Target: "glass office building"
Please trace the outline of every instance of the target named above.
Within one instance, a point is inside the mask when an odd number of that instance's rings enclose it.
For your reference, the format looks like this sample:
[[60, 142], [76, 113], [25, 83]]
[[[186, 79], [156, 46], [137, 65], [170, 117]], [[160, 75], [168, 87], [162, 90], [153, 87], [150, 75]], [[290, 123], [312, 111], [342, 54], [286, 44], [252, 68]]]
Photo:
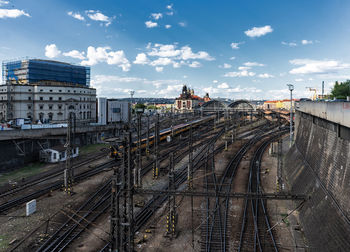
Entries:
[[50, 82], [55, 82], [64, 83], [72, 85], [77, 85], [90, 86], [90, 67], [80, 66], [62, 62], [46, 60], [34, 59], [27, 59], [23, 60], [3, 62], [2, 67], [2, 75], [4, 84], [30, 84]]

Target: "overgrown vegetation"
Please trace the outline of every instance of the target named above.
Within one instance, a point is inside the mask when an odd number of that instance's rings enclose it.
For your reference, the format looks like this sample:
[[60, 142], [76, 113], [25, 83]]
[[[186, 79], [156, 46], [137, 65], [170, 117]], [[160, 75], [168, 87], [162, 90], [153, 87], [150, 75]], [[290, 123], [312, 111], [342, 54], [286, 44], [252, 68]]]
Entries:
[[79, 149], [81, 155], [91, 153], [96, 153], [100, 152], [100, 150], [104, 148], [108, 148], [109, 146], [106, 144], [89, 144], [91, 145], [86, 145], [81, 147], [80, 150]]
[[9, 241], [8, 237], [4, 235], [0, 235], [0, 251], [6, 251], [8, 247], [9, 243]]
[[20, 169], [15, 170], [7, 173], [4, 173], [0, 174], [0, 185], [8, 183], [10, 181], [17, 181], [22, 179], [39, 173], [44, 171], [46, 169], [43, 169], [44, 164], [42, 163], [36, 162], [38, 163], [33, 163], [26, 166]]
[[346, 99], [347, 96], [350, 96], [350, 80], [348, 80], [344, 82], [340, 82], [336, 81], [333, 88], [331, 92], [332, 98], [341, 99]]

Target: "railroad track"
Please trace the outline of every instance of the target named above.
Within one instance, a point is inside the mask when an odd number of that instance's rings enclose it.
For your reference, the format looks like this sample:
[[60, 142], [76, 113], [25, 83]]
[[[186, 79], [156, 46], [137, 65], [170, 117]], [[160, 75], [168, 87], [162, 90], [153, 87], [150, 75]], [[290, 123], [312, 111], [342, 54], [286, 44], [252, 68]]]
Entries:
[[[38, 177], [36, 177], [32, 179], [30, 178], [26, 181], [20, 183], [14, 187], [9, 188], [4, 190], [1, 190], [0, 194], [0, 198], [3, 198], [14, 194], [22, 191], [28, 188], [46, 181], [54, 178], [58, 176], [62, 176], [64, 168], [58, 168], [60, 169], [56, 169], [46, 172]], [[102, 154], [93, 155], [93, 156], [83, 160], [81, 162], [75, 163], [73, 168], [76, 169], [80, 167], [90, 163], [94, 160], [95, 160], [103, 157], [107, 155], [104, 153], [100, 153]]]
[[[49, 184], [42, 186], [43, 187], [33, 192], [20, 196], [16, 198], [7, 200], [6, 202], [0, 205], [0, 214], [5, 212], [17, 206], [42, 196], [55, 190], [62, 188], [63, 183], [63, 179], [59, 179]], [[108, 169], [116, 165], [115, 160], [111, 160], [97, 166], [91, 170], [86, 171], [79, 174], [75, 176], [75, 183], [78, 183], [88, 178], [98, 174], [106, 169]], [[62, 170], [42, 177], [23, 186], [4, 193], [3, 197], [12, 195], [12, 194], [21, 192], [25, 189], [27, 189], [33, 185], [37, 185], [46, 181], [62, 175]], [[164, 154], [160, 155], [160, 161], [166, 160], [170, 152], [178, 151], [180, 148], [181, 142], [177, 142], [173, 143], [166, 143], [164, 147], [174, 145], [169, 151]], [[143, 169], [143, 174], [145, 174], [151, 170], [153, 165], [154, 161], [150, 161]], [[84, 161], [76, 165], [75, 168], [79, 167], [88, 163], [95, 159], [95, 156], [90, 159]]]
[[82, 205], [77, 210], [72, 213], [72, 210], [60, 210], [63, 214], [69, 217], [62, 225], [57, 226], [56, 231], [45, 241], [42, 244], [36, 251], [46, 252], [57, 251], [62, 251], [76, 238], [83, 232], [90, 223], [96, 220], [100, 216], [107, 211], [110, 206], [110, 197], [111, 179], [110, 179], [98, 190]]
[[[3, 213], [17, 206], [27, 202], [30, 200], [37, 198], [51, 192], [52, 191], [62, 188], [63, 182], [63, 180], [59, 180], [45, 186], [39, 190], [33, 192], [16, 198], [8, 201], [7, 202], [0, 205], [0, 213]], [[75, 176], [75, 182], [77, 183], [81, 181], [97, 174], [106, 169], [110, 168], [115, 164], [114, 160], [105, 163], [97, 166], [93, 169], [79, 174]]]
[[[251, 199], [245, 198], [243, 216], [239, 238], [239, 243], [236, 251], [273, 251], [277, 252], [278, 248], [276, 243], [274, 233], [269, 229], [271, 228], [265, 202], [263, 199]], [[270, 143], [280, 136], [281, 133], [288, 131], [285, 129], [281, 129], [271, 137], [268, 138], [263, 141], [256, 150], [250, 163], [249, 178], [247, 188], [247, 193], [252, 193], [261, 194], [262, 192], [260, 176], [261, 161], [264, 153]]]
[[[225, 198], [224, 202], [221, 202], [222, 198], [216, 197], [213, 205], [213, 209], [210, 209], [209, 204], [207, 204], [207, 216], [206, 231], [202, 237], [205, 242], [202, 242], [201, 250], [209, 252], [210, 251], [229, 251], [228, 233], [227, 230], [228, 223], [227, 219], [229, 208], [229, 199]], [[213, 179], [215, 192], [225, 193], [229, 193], [231, 189], [233, 179], [236, 173], [236, 171], [241, 161], [248, 150], [252, 148], [261, 137], [263, 133], [263, 129], [261, 129], [256, 135], [247, 142], [237, 151], [235, 155], [230, 161], [226, 167], [218, 185], [217, 181], [215, 176]], [[211, 170], [212, 175], [215, 174], [215, 170]], [[207, 202], [211, 202], [209, 198], [207, 198]]]
[[[110, 190], [111, 184], [110, 180], [105, 183], [103, 187], [86, 201], [83, 206], [79, 208], [76, 212], [69, 216], [68, 213], [66, 213], [68, 220], [61, 226], [54, 228], [56, 231], [46, 240], [41, 244], [37, 251], [61, 251], [67, 247], [70, 243], [84, 231], [89, 224], [95, 220], [102, 214], [106, 212], [110, 206]], [[147, 217], [149, 213], [150, 204], [151, 206], [157, 199], [153, 198], [153, 199], [149, 201], [145, 207], [138, 213], [138, 217], [136, 217], [136, 225], [139, 229]], [[153, 165], [148, 165], [142, 169], [142, 176], [148, 173], [151, 169]], [[95, 196], [101, 194], [104, 196], [97, 201]], [[184, 155], [181, 152], [180, 155]], [[169, 153], [164, 154], [168, 155]]]
[[[67, 246], [93, 221], [97, 218], [104, 212], [106, 212], [110, 205], [110, 191], [108, 191], [105, 198], [102, 198], [98, 204], [99, 207], [103, 207], [103, 210], [97, 211], [91, 210], [91, 213], [101, 213], [90, 216], [90, 210], [79, 220], [72, 221], [73, 217], [70, 217], [70, 221], [75, 223], [77, 225], [63, 225], [67, 228], [61, 227], [59, 232], [51, 237], [45, 242], [47, 244], [37, 251], [61, 251]], [[135, 226], [136, 230], [140, 229], [149, 219], [152, 215], [155, 209], [159, 208], [164, 202], [167, 198], [167, 196], [155, 196], [150, 200], [149, 200], [143, 208], [139, 211], [135, 217]], [[194, 158], [194, 169], [197, 169], [204, 160], [203, 150], [209, 146], [214, 140], [214, 142], [223, 134], [224, 130], [222, 129], [218, 134], [209, 141], [206, 145], [201, 147], [201, 149]], [[187, 170], [185, 165], [180, 172], [176, 174], [176, 181], [177, 187], [187, 180]], [[150, 170], [152, 166], [148, 166], [150, 168], [142, 170], [142, 175], [144, 175]], [[224, 148], [224, 144], [215, 150], [215, 154], [216, 153]], [[45, 250], [46, 245], [52, 243], [53, 243], [57, 245], [47, 245], [50, 246], [50, 250]], [[59, 241], [59, 246], [57, 243], [57, 237], [63, 237], [58, 239]], [[108, 188], [110, 188], [110, 183], [106, 183]], [[77, 214], [73, 214], [73, 216], [80, 216]], [[85, 225], [79, 224], [81, 223], [85, 223]], [[71, 229], [66, 227], [71, 226]], [[204, 145], [202, 143], [197, 145]], [[183, 153], [179, 155], [183, 155]]]

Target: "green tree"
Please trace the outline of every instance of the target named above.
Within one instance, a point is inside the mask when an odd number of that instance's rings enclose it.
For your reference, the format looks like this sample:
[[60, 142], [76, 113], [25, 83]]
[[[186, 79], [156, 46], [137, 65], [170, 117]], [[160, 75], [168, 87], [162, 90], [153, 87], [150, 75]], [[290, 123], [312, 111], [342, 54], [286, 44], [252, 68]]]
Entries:
[[135, 109], [139, 108], [143, 108], [143, 109], [147, 107], [145, 105], [141, 103], [137, 103], [135, 106]]
[[347, 96], [350, 96], [350, 80], [347, 80], [347, 81], [339, 83], [338, 81], [335, 82], [334, 87], [333, 87], [331, 92], [332, 98], [341, 99], [346, 99]]

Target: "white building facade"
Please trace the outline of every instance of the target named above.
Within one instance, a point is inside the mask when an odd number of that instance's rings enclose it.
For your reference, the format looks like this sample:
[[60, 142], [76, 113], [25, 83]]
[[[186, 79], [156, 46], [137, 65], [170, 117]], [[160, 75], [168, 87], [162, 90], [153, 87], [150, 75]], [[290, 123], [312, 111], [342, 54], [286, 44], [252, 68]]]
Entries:
[[95, 122], [96, 120], [96, 89], [81, 85], [70, 85], [65, 83], [53, 82], [42, 82], [39, 84], [34, 84], [26, 85], [20, 84], [0, 85], [0, 121], [19, 118], [29, 118], [33, 123], [40, 121], [41, 123], [50, 122], [57, 123], [66, 121], [68, 117], [69, 113], [74, 113], [78, 121]]

